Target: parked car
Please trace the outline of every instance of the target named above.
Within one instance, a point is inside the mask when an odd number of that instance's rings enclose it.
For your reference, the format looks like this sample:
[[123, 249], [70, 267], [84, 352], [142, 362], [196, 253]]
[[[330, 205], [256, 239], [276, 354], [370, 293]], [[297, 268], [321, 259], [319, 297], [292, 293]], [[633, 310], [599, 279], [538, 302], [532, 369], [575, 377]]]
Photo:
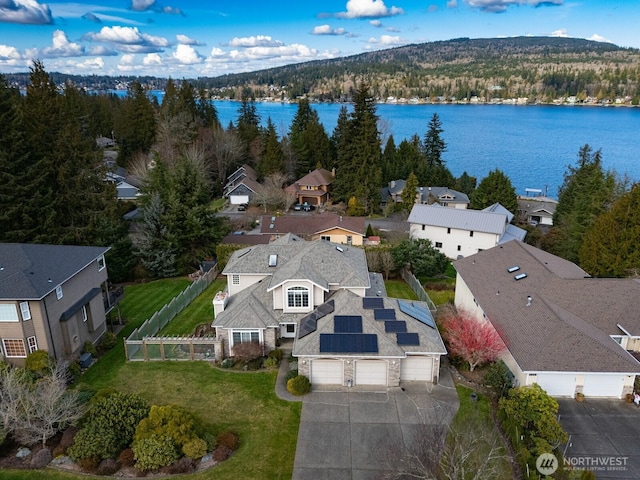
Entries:
[[315, 210], [316, 207], [313, 205], [307, 204], [309, 203], [305, 203], [302, 205], [302, 209], [307, 212]]
[[240, 204], [237, 209], [239, 211], [246, 211], [246, 210], [248, 206], [248, 204], [244, 203], [246, 204]]
[[294, 206], [294, 210], [297, 211], [301, 211], [302, 209], [302, 204], [296, 203]]

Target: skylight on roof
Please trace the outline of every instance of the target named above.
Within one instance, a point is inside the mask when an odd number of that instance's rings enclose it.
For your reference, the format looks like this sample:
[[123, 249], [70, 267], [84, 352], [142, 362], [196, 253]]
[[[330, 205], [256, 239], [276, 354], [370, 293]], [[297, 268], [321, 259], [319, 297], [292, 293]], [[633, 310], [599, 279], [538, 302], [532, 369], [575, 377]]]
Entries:
[[513, 273], [519, 270], [520, 268], [519, 266], [515, 265], [516, 266], [509, 267], [508, 270], [509, 273]]
[[527, 274], [525, 273], [521, 273], [519, 274], [514, 276], [514, 279], [517, 281], [523, 279], [527, 277]]
[[277, 254], [270, 254], [269, 257], [268, 263], [269, 267], [275, 267], [277, 264]]

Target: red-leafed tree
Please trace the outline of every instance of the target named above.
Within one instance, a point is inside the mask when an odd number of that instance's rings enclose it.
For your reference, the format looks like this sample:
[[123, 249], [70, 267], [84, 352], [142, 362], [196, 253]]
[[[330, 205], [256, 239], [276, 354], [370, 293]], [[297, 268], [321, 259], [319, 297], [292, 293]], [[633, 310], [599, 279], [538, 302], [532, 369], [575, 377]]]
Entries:
[[444, 335], [451, 353], [462, 358], [469, 363], [470, 371], [480, 364], [495, 360], [506, 347], [495, 329], [488, 321], [478, 320], [467, 312], [459, 311], [448, 316], [443, 323]]

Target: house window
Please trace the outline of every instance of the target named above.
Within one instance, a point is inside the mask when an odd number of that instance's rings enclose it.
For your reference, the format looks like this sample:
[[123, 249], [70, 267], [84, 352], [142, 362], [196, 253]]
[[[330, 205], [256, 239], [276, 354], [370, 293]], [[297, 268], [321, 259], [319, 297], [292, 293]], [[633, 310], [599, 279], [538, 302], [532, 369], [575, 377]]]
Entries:
[[451, 228], [447, 228], [447, 234], [450, 234], [451, 232]]
[[473, 231], [470, 231], [470, 237], [473, 237], [474, 233]]
[[62, 287], [61, 285], [58, 285], [55, 290], [56, 292], [56, 296], [57, 300], [59, 300], [63, 298], [63, 294]]
[[23, 321], [29, 320], [32, 318], [31, 315], [30, 311], [29, 304], [28, 302], [20, 302], [20, 308]]
[[287, 303], [288, 307], [293, 308], [309, 307], [309, 289], [305, 287], [298, 286], [294, 286], [287, 289]]
[[321, 240], [327, 241], [331, 241], [331, 237], [326, 235], [323, 235], [319, 238], [321, 238]]
[[83, 305], [81, 309], [82, 318], [83, 322], [86, 322], [88, 318], [86, 305]]
[[0, 304], [0, 322], [18, 322], [19, 320], [17, 310], [15, 304]]
[[232, 284], [235, 285], [239, 285], [240, 283], [240, 276], [237, 274], [233, 274], [232, 277]]
[[33, 352], [38, 350], [36, 337], [35, 336], [31, 336], [27, 338], [29, 353], [33, 353]]
[[426, 225], [422, 225], [422, 231], [426, 231], [425, 230]]
[[3, 346], [6, 357], [11, 358], [24, 358], [27, 356], [23, 339], [3, 339]]
[[253, 331], [233, 331], [232, 336], [234, 345], [236, 344], [254, 342], [259, 342], [259, 330]]
[[100, 271], [102, 271], [106, 266], [105, 259], [103, 255], [102, 255], [97, 259], [98, 269]]
[[449, 205], [448, 202], [441, 202], [441, 206], [446, 207]]
[[442, 242], [435, 242], [435, 247], [438, 248], [442, 248]]

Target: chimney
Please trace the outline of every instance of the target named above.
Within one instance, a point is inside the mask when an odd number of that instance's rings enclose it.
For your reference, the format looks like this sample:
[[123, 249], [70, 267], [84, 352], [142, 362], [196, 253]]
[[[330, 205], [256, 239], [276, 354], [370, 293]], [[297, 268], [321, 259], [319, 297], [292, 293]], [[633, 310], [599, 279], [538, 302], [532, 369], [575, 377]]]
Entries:
[[339, 217], [339, 221], [342, 222], [343, 218], [341, 214]]
[[228, 300], [228, 296], [227, 292], [219, 291], [215, 296], [212, 302], [214, 309], [214, 320], [217, 316], [217, 315], [225, 310], [225, 307]]
[[332, 178], [335, 178], [336, 174], [336, 170], [334, 166], [331, 171], [331, 174]]

